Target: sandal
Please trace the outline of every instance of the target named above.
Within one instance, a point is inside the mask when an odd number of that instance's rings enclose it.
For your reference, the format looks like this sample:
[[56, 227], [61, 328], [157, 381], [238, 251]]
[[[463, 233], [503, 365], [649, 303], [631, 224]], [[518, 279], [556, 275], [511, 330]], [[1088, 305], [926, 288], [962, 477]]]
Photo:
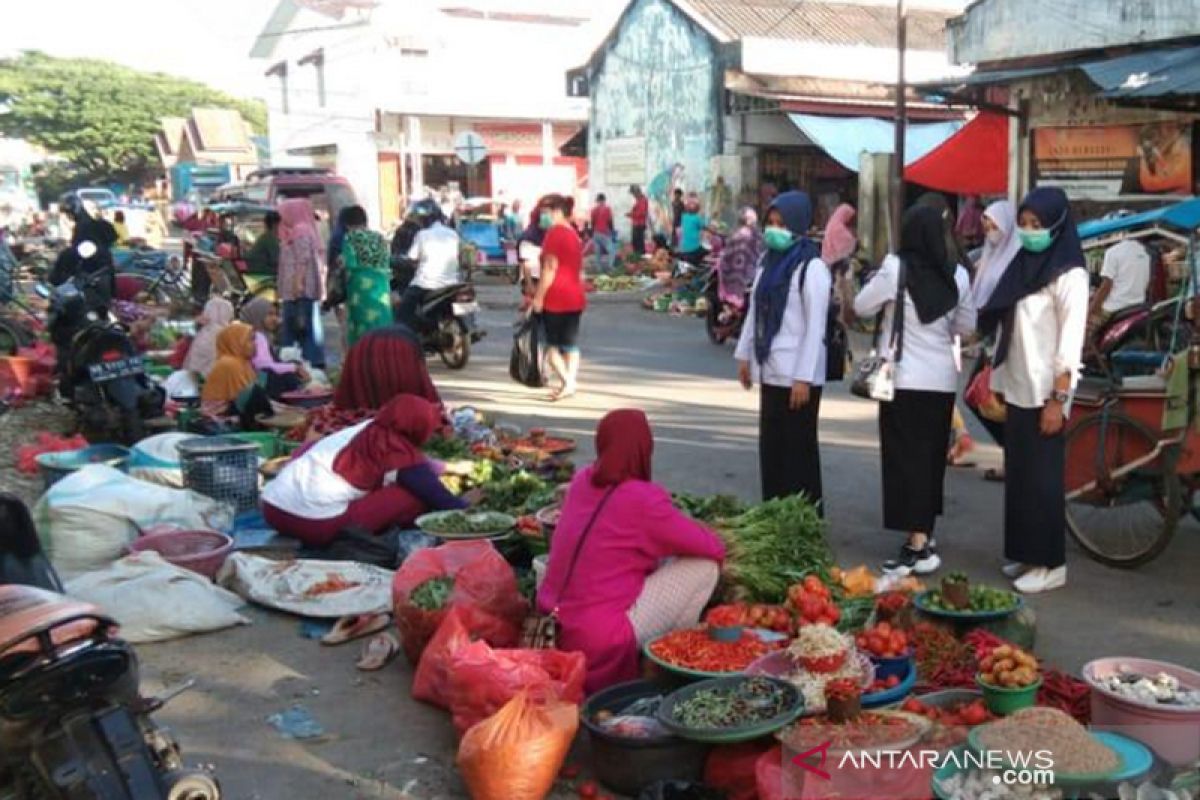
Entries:
[[356, 663], [356, 667], [361, 671], [376, 671], [381, 669], [391, 662], [398, 655], [400, 648], [400, 643], [396, 635], [391, 632], [385, 632], [373, 637], [364, 645], [360, 657]]
[[380, 632], [391, 624], [391, 614], [387, 613], [350, 615], [339, 618], [332, 629], [321, 640], [321, 644], [331, 646], [338, 645]]

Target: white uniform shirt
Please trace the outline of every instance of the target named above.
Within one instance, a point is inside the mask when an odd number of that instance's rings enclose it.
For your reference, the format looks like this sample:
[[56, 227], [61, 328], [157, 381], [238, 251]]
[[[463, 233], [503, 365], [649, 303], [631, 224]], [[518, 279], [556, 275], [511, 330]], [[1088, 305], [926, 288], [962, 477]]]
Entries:
[[1079, 374], [1086, 331], [1089, 300], [1089, 279], [1086, 269], [1076, 268], [1064, 273], [1046, 287], [1022, 299], [1016, 306], [1013, 331], [1005, 361], [992, 370], [991, 389], [1003, 395], [1006, 402], [1022, 408], [1041, 408], [1052, 394], [1056, 376], [1070, 372], [1072, 390]]
[[[752, 289], [749, 307], [735, 354], [736, 359], [751, 362], [754, 382], [771, 386], [791, 388], [794, 382], [806, 382], [813, 386], [823, 386], [825, 382], [827, 355], [825, 332], [832, 281], [830, 270], [820, 258], [814, 258], [809, 262], [802, 295], [799, 283], [803, 265], [797, 267], [792, 277], [781, 327], [772, 341], [770, 352], [765, 364], [760, 365], [755, 354], [755, 294]], [[760, 268], [755, 280], [755, 287], [763, 272]]]
[[1141, 243], [1134, 240], [1127, 240], [1110, 247], [1105, 254], [1100, 277], [1112, 280], [1113, 285], [1102, 306], [1104, 312], [1111, 313], [1145, 302], [1150, 279], [1150, 255]]
[[[910, 294], [906, 291], [901, 359], [895, 366], [895, 384], [897, 389], [924, 391], [953, 392], [957, 390], [959, 364], [955, 355], [955, 336], [962, 337], [975, 329], [976, 314], [967, 271], [961, 265], [956, 267], [955, 278], [959, 299], [955, 308], [946, 315], [927, 324], [921, 322]], [[879, 347], [882, 354], [891, 357], [890, 342], [901, 261], [895, 255], [887, 255], [877, 272], [855, 298], [854, 309], [859, 317], [870, 317], [886, 306], [884, 317], [880, 326]]]
[[407, 257], [417, 262], [417, 268], [412, 284], [425, 290], [435, 290], [448, 287], [460, 282], [459, 237], [457, 233], [439, 222], [417, 233]]
[[315, 444], [301, 456], [289, 462], [275, 479], [267, 483], [262, 493], [262, 499], [281, 510], [300, 517], [315, 520], [331, 519], [344, 513], [350, 503], [367, 495], [366, 491], [358, 489], [334, 472], [333, 463], [337, 456], [356, 434], [373, 421], [367, 420], [356, 425], [325, 437]]

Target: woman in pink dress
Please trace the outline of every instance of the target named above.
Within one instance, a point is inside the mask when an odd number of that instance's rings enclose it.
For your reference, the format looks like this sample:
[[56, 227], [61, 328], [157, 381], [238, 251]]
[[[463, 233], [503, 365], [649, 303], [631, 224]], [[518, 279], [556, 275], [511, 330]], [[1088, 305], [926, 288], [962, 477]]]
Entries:
[[587, 692], [639, 677], [638, 646], [671, 630], [695, 625], [716, 586], [725, 550], [720, 537], [674, 508], [669, 492], [650, 481], [653, 439], [647, 419], [641, 411], [625, 409], [608, 413], [598, 427], [596, 437], [597, 462], [580, 472], [571, 483], [551, 548], [546, 577], [537, 597], [541, 613], [555, 612], [561, 624], [560, 649], [583, 651], [588, 661]]

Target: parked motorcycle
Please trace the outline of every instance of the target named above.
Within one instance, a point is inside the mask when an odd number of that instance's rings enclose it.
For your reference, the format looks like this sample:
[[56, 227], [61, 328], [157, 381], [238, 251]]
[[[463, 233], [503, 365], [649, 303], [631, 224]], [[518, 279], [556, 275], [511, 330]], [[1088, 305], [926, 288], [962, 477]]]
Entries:
[[721, 300], [719, 270], [713, 268], [706, 277], [702, 294], [706, 300], [705, 327], [709, 340], [714, 344], [720, 345], [731, 339], [735, 340], [740, 336], [749, 303], [749, 296], [745, 298], [740, 306]]
[[[438, 354], [449, 369], [465, 368], [469, 360], [471, 347], [485, 336], [487, 332], [478, 328], [476, 318], [479, 308], [474, 287], [469, 281], [429, 292], [417, 310], [418, 332], [425, 354]], [[392, 256], [393, 277], [392, 288], [401, 297], [414, 276], [416, 265], [410, 258]]]

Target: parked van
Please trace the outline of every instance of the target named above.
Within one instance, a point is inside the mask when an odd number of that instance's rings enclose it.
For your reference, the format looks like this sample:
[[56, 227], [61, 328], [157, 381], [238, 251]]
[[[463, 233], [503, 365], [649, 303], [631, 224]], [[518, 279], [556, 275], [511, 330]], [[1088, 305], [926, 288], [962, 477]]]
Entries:
[[118, 200], [113, 191], [104, 187], [81, 187], [63, 194], [59, 199], [60, 208], [71, 196], [75, 196], [85, 203], [103, 211], [118, 205]]
[[211, 203], [218, 202], [243, 201], [260, 205], [275, 206], [283, 199], [300, 197], [309, 199], [316, 211], [326, 213], [329, 219], [335, 219], [342, 208], [356, 204], [357, 200], [353, 188], [347, 180], [328, 169], [291, 167], [273, 167], [258, 170], [248, 175], [243, 181], [227, 184], [217, 189], [207, 201]]

